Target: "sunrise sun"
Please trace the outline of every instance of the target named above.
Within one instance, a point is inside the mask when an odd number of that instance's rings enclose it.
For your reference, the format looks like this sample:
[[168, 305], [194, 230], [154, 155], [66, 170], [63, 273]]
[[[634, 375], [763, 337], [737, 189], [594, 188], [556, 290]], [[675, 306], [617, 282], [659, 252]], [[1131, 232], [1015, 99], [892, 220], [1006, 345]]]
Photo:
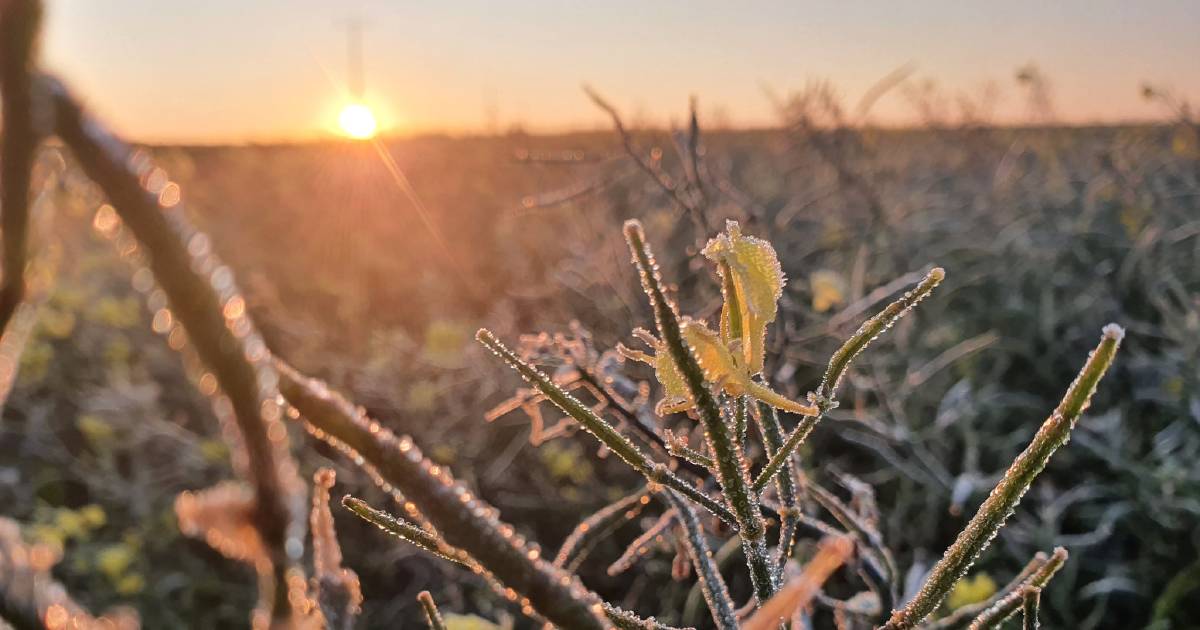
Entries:
[[347, 105], [341, 110], [338, 120], [340, 128], [347, 136], [357, 139], [370, 139], [377, 133], [377, 123], [374, 115], [368, 106], [360, 103], [352, 103]]

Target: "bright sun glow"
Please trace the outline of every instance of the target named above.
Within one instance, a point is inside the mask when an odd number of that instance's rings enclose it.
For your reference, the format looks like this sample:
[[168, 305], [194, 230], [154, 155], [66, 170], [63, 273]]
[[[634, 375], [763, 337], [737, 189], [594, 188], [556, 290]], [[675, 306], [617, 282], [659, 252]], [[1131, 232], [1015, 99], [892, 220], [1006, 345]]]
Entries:
[[374, 136], [377, 130], [377, 122], [371, 110], [365, 105], [358, 103], [353, 103], [344, 107], [339, 114], [339, 124], [343, 132], [350, 137], [357, 139], [368, 139]]

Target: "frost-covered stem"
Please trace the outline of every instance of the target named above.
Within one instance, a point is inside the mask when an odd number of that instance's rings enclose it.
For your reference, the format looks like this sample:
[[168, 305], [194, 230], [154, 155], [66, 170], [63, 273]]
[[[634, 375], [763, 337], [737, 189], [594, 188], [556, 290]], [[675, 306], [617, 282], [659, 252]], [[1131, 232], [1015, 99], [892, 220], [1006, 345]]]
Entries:
[[982, 602], [966, 605], [956, 609], [951, 613], [935, 621], [921, 625], [924, 630], [956, 630], [965, 626], [976, 616], [1012, 592], [1023, 587], [1032, 575], [1047, 563], [1049, 557], [1046, 553], [1038, 551], [1034, 556], [1010, 582], [1000, 589], [990, 597]]
[[658, 483], [678, 491], [727, 522], [737, 523], [734, 513], [685, 480], [677, 476], [664, 465], [653, 461], [646, 455], [627, 437], [539, 370], [521, 359], [486, 329], [480, 329], [475, 337], [478, 341], [506, 362], [530, 384], [554, 404], [577, 421], [587, 431], [593, 435], [614, 453], [652, 483]]
[[650, 526], [629, 544], [619, 558], [612, 562], [606, 570], [608, 575], [614, 576], [624, 572], [633, 566], [636, 562], [661, 535], [674, 524], [677, 519], [677, 512], [673, 509], [669, 509], [660, 515], [659, 519]]
[[635, 517], [649, 500], [649, 493], [643, 489], [606, 506], [580, 522], [563, 543], [554, 559], [555, 566], [571, 571], [575, 570], [596, 543], [608, 536], [622, 524]]
[[[474, 570], [481, 567], [466, 552], [452, 547], [424, 530], [385, 511], [377, 509], [357, 498], [347, 495], [342, 499], [342, 504], [356, 515], [386, 532], [415, 545], [437, 557], [464, 565]], [[632, 613], [625, 611], [605, 602], [600, 602], [603, 614], [618, 628], [629, 628], [641, 630], [674, 630], [669, 627], [650, 620], [643, 619]]]
[[710, 550], [700, 523], [690, 505], [675, 493], [668, 490], [662, 493], [677, 511], [679, 520], [685, 534], [685, 545], [695, 567], [701, 589], [717, 627], [722, 630], [738, 630], [735, 608], [722, 576]]
[[[714, 461], [706, 455], [696, 450], [691, 448], [677, 440], [674, 439], [667, 441], [667, 452], [678, 460], [689, 462], [702, 467], [710, 472], [714, 469], [715, 465]], [[670, 433], [669, 428], [666, 432]]]
[[321, 468], [314, 474], [312, 508], [310, 514], [310, 526], [312, 545], [314, 597], [323, 615], [326, 630], [353, 629], [362, 601], [361, 588], [357, 574], [341, 565], [343, 558], [337, 536], [330, 504], [330, 492], [336, 480], [336, 474], [331, 468]]
[[[656, 445], [671, 454], [667, 443], [647, 417], [628, 408], [627, 404], [613, 395], [611, 388], [603, 383], [592, 370], [579, 366], [575, 366], [580, 379], [593, 387], [604, 396], [607, 406], [623, 417], [631, 427], [638, 431], [643, 438], [652, 445]], [[709, 472], [705, 467], [694, 462], [677, 458], [676, 463], [679, 469], [693, 474], [700, 478], [706, 478]]]
[[803, 416], [797, 426], [788, 436], [780, 448], [776, 449], [768, 458], [768, 462], [763, 468], [753, 482], [753, 489], [755, 493], [761, 493], [767, 485], [791, 459], [797, 448], [802, 444], [821, 417], [817, 416]]
[[834, 401], [840, 381], [849, 365], [873, 340], [890, 327], [930, 293], [946, 277], [943, 268], [935, 267], [911, 290], [889, 305], [882, 311], [864, 323], [832, 356], [817, 392], [817, 404], [823, 408]]
[[687, 385], [701, 422], [715, 465], [715, 472], [726, 501], [733, 510], [745, 553], [756, 597], [760, 604], [770, 598], [777, 588], [776, 574], [765, 545], [765, 525], [757, 503], [757, 494], [751, 492], [746, 461], [721, 413], [715, 398], [705, 382], [704, 373], [683, 337], [675, 306], [665, 295], [656, 263], [648, 245], [640, 222], [632, 220], [625, 222], [624, 232], [640, 275], [643, 287], [650, 300], [660, 338]]
[[446, 625], [432, 596], [428, 591], [421, 591], [417, 597], [424, 610], [427, 620], [427, 624], [430, 630], [446, 630]]
[[[781, 520], [777, 564], [781, 569], [791, 554], [800, 515], [797, 503], [797, 482], [794, 459], [788, 458], [783, 461], [787, 471], [775, 477], [777, 493], [782, 507], [780, 516]], [[783, 446], [783, 431], [779, 421], [778, 414], [774, 408], [762, 403], [758, 403], [758, 413], [756, 417], [765, 452], [768, 459]]]
[[2, 134], [0, 141], [0, 224], [2, 228], [3, 249], [2, 282], [0, 286], [0, 332], [5, 330], [25, 295], [25, 269], [27, 260], [29, 212], [33, 164], [40, 135], [34, 124], [34, 51], [42, 10], [41, 3], [35, 0], [12, 0], [0, 5], [0, 107], [3, 113]]
[[360, 499], [347, 494], [342, 500], [342, 505], [359, 517], [386, 532], [411, 544], [434, 556], [450, 561], [469, 566], [469, 560], [462, 556], [462, 552], [452, 548], [433, 534], [420, 527], [382, 510], [376, 509]]
[[988, 630], [997, 628], [1011, 617], [1022, 605], [1025, 589], [1030, 587], [1024, 587], [1019, 590], [1009, 594], [984, 611], [969, 624], [968, 630]]
[[917, 595], [904, 609], [895, 611], [884, 628], [888, 630], [909, 629], [932, 613], [990, 542], [1054, 452], [1066, 442], [1074, 425], [1089, 403], [1098, 383], [1111, 365], [1125, 332], [1114, 323], [1104, 327], [1101, 340], [1052, 414], [1043, 424], [1025, 450], [1017, 457], [970, 521], [931, 572]]
[[475, 498], [443, 468], [435, 466], [424, 458], [408, 436], [399, 437], [366, 417], [364, 413], [322, 383], [305, 377], [279, 361], [280, 391], [287, 400], [322, 437], [340, 446], [348, 455], [359, 458], [385, 481], [401, 492], [439, 532], [446, 543], [465, 552], [501, 582], [527, 599], [531, 607], [544, 618], [562, 627], [598, 630], [606, 626], [600, 599], [581, 585], [577, 578], [553, 566], [514, 532], [513, 527], [493, 518], [494, 509]]
[[914, 287], [863, 324], [831, 357], [821, 383], [812, 398], [821, 414], [802, 417], [798, 425], [786, 439], [782, 448], [775, 452], [753, 483], [755, 491], [760, 493], [804, 441], [825, 412], [836, 406], [836, 393], [841, 380], [850, 364], [871, 342], [890, 327], [930, 293], [944, 279], [945, 271], [939, 267], [933, 269]]
[[279, 621], [289, 615], [288, 572], [299, 572], [305, 527], [305, 493], [289, 451], [287, 433], [275, 401], [275, 376], [263, 342], [247, 316], [230, 274], [213, 255], [194, 246], [209, 241], [188, 222], [182, 203], [163, 208], [157, 195], [142, 187], [131, 149], [84, 113], [62, 84], [45, 75], [41, 78], [53, 100], [57, 133], [68, 146], [87, 175], [98, 184], [147, 253], [147, 264], [167, 297], [174, 317], [181, 323], [199, 356], [214, 374], [222, 392], [229, 398], [247, 456], [249, 477], [255, 491], [255, 525], [270, 556], [274, 587], [270, 605], [271, 616]]
[[804, 567], [800, 575], [790, 580], [773, 599], [765, 604], [752, 616], [744, 621], [741, 630], [776, 630], [799, 611], [806, 609], [828, 579], [854, 552], [854, 543], [848, 537], [824, 538], [819, 544], [816, 554]]
[[744, 396], [739, 396], [733, 401], [734, 408], [733, 412], [734, 420], [734, 434], [737, 446], [744, 451], [745, 445], [745, 440], [748, 427], [748, 397]]
[[635, 614], [610, 604], [604, 604], [604, 610], [608, 619], [617, 630], [684, 630], [660, 623], [652, 619], [643, 619]]
[[1039, 630], [1040, 626], [1039, 613], [1041, 589], [1034, 587], [1026, 587], [1023, 591], [1023, 630]]
[[1008, 594], [986, 609], [969, 624], [969, 630], [986, 630], [999, 627], [1014, 615], [1018, 609], [1023, 609], [1025, 614], [1024, 625], [1026, 629], [1036, 629], [1040, 624], [1038, 620], [1038, 609], [1040, 601], [1040, 595], [1045, 582], [1039, 585], [1031, 581], [1020, 588]]
[[1049, 582], [1068, 559], [1069, 555], [1066, 549], [1062, 547], [1057, 547], [1046, 561], [1035, 570], [1030, 576], [1025, 584], [1039, 588], [1045, 588]]
[[863, 576], [868, 585], [878, 598], [882, 609], [886, 610], [895, 604], [894, 588], [897, 581], [897, 571], [894, 560], [876, 528], [862, 520], [855, 512], [835, 495], [811, 480], [801, 477], [802, 491], [826, 510], [870, 553], [862, 553], [860, 566], [864, 572]]

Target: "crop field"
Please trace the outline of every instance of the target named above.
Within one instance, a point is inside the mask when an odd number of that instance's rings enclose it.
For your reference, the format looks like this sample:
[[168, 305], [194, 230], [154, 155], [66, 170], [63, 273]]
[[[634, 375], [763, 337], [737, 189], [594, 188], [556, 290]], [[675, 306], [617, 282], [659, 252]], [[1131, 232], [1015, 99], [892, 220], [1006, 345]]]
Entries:
[[1200, 122], [1172, 94], [1147, 85], [1142, 96], [1162, 107], [1159, 123], [1079, 125], [1056, 120], [1035, 67], [1021, 71], [1011, 97], [1028, 103], [1028, 125], [997, 121], [966, 99], [948, 110], [902, 75], [879, 89], [903, 91], [920, 125], [879, 126], [825, 82], [775, 96], [775, 121], [747, 129], [709, 123], [694, 99], [675, 127], [634, 124], [597, 92], [586, 93], [612, 127], [580, 132], [375, 136], [375, 119], [342, 121], [350, 138], [270, 143], [125, 144], [58, 79], [17, 58], [23, 2], [1, 2], [3, 92], [0, 329], [0, 628], [93, 628], [499, 628], [975, 628], [1006, 627], [1179, 629], [1200, 627]]

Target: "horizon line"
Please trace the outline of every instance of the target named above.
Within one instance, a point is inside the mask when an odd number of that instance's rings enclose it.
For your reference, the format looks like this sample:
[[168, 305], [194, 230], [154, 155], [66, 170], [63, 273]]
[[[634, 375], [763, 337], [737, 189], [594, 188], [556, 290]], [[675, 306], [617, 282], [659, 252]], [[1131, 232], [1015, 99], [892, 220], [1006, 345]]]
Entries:
[[[1107, 120], [1022, 122], [1018, 121], [972, 125], [952, 124], [941, 126], [922, 124], [891, 124], [870, 122], [842, 127], [856, 130], [895, 133], [927, 131], [958, 131], [984, 129], [1001, 131], [1074, 130], [1127, 128], [1134, 127], [1169, 127], [1180, 123], [1178, 119], [1164, 116], [1160, 118], [1128, 118]], [[529, 129], [513, 124], [504, 131], [491, 131], [475, 128], [432, 128], [423, 130], [395, 131], [384, 130], [373, 137], [379, 141], [390, 142], [430, 139], [469, 140], [509, 138], [522, 135], [532, 138], [560, 138], [572, 136], [616, 133], [611, 125], [587, 125], [538, 128]], [[134, 138], [130, 137], [125, 140], [140, 146], [170, 148], [218, 148], [303, 146], [336, 143], [354, 144], [362, 141], [329, 130], [283, 137], [238, 138], [206, 140]], [[702, 135], [779, 132], [785, 129], [785, 123], [773, 124], [739, 124], [714, 127], [700, 127]], [[629, 133], [636, 136], [668, 134], [680, 130], [670, 125], [655, 125], [628, 129]], [[834, 127], [820, 127], [820, 131], [832, 131]]]

